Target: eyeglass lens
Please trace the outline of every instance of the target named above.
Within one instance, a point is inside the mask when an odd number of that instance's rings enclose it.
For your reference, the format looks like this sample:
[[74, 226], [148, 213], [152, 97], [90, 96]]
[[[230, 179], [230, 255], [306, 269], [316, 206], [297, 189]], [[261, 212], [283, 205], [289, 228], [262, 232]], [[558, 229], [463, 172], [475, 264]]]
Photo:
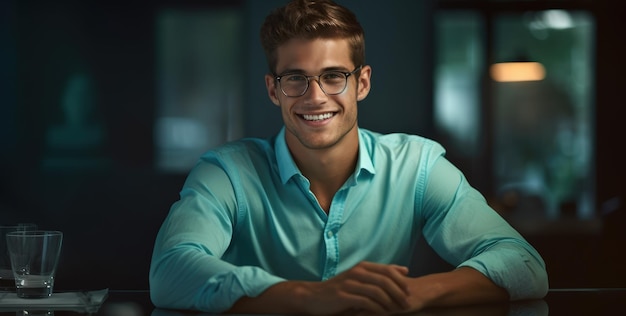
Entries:
[[328, 72], [322, 74], [319, 76], [307, 76], [299, 74], [295, 74], [282, 76], [280, 82], [282, 91], [288, 96], [300, 96], [304, 94], [310, 84], [310, 80], [317, 77], [317, 81], [320, 85], [323, 91], [327, 94], [332, 95], [341, 93], [346, 88], [347, 82], [347, 77], [345, 73], [339, 72]]

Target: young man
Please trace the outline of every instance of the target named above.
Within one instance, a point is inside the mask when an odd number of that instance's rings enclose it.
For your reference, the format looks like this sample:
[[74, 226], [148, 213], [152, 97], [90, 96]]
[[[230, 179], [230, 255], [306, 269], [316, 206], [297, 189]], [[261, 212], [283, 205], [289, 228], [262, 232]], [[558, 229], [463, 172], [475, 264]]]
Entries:
[[[150, 274], [151, 296], [156, 307], [217, 312], [303, 314], [317, 315], [358, 312], [380, 314], [414, 311], [430, 306], [442, 306], [543, 297], [549, 288], [544, 263], [537, 251], [488, 206], [483, 197], [468, 184], [462, 173], [445, 159], [443, 148], [433, 141], [416, 136], [401, 134], [383, 135], [359, 128], [357, 122], [357, 102], [366, 98], [370, 90], [371, 67], [365, 64], [363, 30], [352, 12], [330, 1], [296, 0], [268, 15], [260, 32], [271, 74], [265, 76], [269, 99], [281, 109], [285, 127], [273, 139], [245, 139], [227, 144], [206, 153], [191, 172], [156, 239]], [[418, 239], [422, 235], [441, 257], [457, 268], [452, 271], [415, 277], [408, 276], [408, 266]]]

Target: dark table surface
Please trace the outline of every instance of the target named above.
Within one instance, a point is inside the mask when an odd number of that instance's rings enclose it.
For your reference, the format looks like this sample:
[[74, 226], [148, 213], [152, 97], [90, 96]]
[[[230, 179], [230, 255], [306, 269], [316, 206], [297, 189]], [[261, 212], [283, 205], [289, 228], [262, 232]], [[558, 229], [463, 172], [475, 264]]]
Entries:
[[[626, 288], [573, 288], [571, 289], [551, 289], [547, 296], [541, 300], [523, 301], [500, 304], [494, 304], [431, 309], [415, 313], [409, 315], [431, 316], [440, 315], [444, 316], [463, 315], [489, 316], [494, 315], [553, 315], [626, 315]], [[0, 315], [43, 315], [66, 316], [92, 315], [103, 316], [161, 316], [212, 315], [205, 313], [167, 310], [154, 308], [149, 298], [149, 292], [144, 290], [110, 290], [107, 298], [97, 312], [91, 314], [82, 312], [59, 310], [45, 312], [37, 311], [30, 311], [26, 314], [20, 309], [0, 311]]]

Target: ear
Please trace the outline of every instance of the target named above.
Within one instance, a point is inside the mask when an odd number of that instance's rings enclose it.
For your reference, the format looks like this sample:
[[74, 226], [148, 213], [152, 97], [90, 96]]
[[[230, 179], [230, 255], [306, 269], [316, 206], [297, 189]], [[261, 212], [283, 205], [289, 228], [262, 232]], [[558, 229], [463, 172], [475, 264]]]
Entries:
[[364, 65], [361, 70], [359, 75], [358, 82], [357, 101], [361, 101], [365, 99], [369, 93], [371, 86], [371, 76], [372, 70], [370, 66], [368, 65]]
[[268, 95], [270, 99], [276, 106], [280, 106], [279, 100], [277, 94], [278, 88], [276, 84], [277, 82], [273, 75], [267, 74], [265, 76], [265, 82]]

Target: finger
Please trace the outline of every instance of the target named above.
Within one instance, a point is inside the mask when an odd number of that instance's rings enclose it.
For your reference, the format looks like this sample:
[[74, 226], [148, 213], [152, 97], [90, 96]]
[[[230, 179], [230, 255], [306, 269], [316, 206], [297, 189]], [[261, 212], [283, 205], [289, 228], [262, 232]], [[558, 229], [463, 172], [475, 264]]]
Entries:
[[[403, 291], [405, 295], [409, 295], [409, 286], [407, 276], [409, 271], [407, 267], [396, 265], [390, 265], [380, 264], [368, 262], [363, 262], [362, 264], [365, 269], [370, 272], [384, 276], [385, 279], [378, 279], [381, 280], [390, 279]], [[385, 284], [381, 284], [382, 287]]]
[[368, 295], [364, 294], [362, 287], [361, 289], [353, 292], [344, 296], [343, 301], [349, 305], [350, 309], [346, 311], [348, 313], [345, 315], [352, 315], [365, 313], [367, 314], [380, 315], [385, 314], [389, 311], [385, 306], [380, 304], [379, 302], [372, 298]]
[[390, 265], [394, 268], [400, 273], [404, 276], [407, 276], [409, 272], [409, 271], [408, 267], [404, 266], [396, 265]]
[[392, 281], [386, 276], [370, 272], [366, 274], [359, 274], [355, 277], [345, 282], [346, 290], [349, 293], [355, 294], [359, 296], [364, 297], [382, 307], [387, 312], [391, 311], [395, 312], [403, 310], [409, 307], [408, 296]]
[[372, 298], [366, 294], [355, 294], [351, 299], [351, 304], [353, 313], [349, 315], [384, 315], [389, 314], [390, 308], [389, 306], [386, 306], [380, 302]]
[[381, 292], [384, 297], [385, 306], [387, 306], [388, 310], [395, 311], [401, 310], [409, 307], [409, 299], [408, 286], [404, 280], [397, 279], [404, 276], [391, 276], [387, 274], [376, 274], [372, 276], [372, 281], [368, 281], [375, 286], [377, 297], [381, 297]]

